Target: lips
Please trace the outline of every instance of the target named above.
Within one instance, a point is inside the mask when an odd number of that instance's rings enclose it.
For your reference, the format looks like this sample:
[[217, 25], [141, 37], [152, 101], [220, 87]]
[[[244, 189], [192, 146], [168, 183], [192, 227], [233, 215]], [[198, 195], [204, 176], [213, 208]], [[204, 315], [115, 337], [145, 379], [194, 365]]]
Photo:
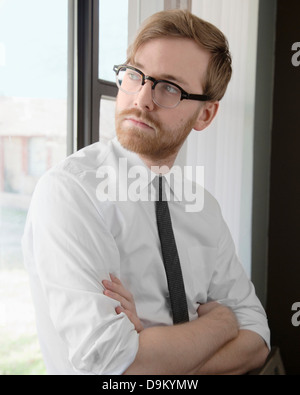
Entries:
[[133, 125], [139, 128], [148, 129], [153, 129], [153, 127], [149, 125], [150, 124], [144, 122], [140, 119], [138, 119], [131, 117], [127, 117], [129, 118], [125, 118], [125, 121], [127, 121]]

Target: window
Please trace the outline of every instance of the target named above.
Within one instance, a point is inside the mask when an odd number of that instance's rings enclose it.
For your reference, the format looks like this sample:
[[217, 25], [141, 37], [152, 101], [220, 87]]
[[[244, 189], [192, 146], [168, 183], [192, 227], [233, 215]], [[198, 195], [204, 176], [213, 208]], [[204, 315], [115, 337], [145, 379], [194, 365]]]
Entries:
[[[115, 74], [113, 71], [113, 65], [126, 62], [126, 53], [128, 45], [128, 30], [129, 0], [111, 0], [110, 2], [99, 2], [99, 72], [98, 79], [115, 84]], [[99, 139], [107, 142], [115, 136], [114, 125], [115, 99], [116, 91], [112, 91], [105, 94], [100, 93], [99, 130]], [[110, 26], [114, 26], [114, 29], [110, 29]]]
[[[114, 74], [111, 70], [115, 64], [121, 64], [125, 62], [126, 58], [126, 52], [128, 44], [128, 0], [112, 0], [108, 1], [100, 1], [99, 6], [99, 79], [115, 82]], [[114, 25], [113, 29], [109, 28]]]
[[0, 374], [31, 374], [44, 373], [44, 368], [39, 349], [35, 330], [34, 315], [26, 273], [23, 266], [21, 239], [32, 193], [39, 178], [51, 167], [67, 155], [67, 116], [68, 0], [10, 0], [0, 2], [0, 224], [0, 351], [1, 355]]

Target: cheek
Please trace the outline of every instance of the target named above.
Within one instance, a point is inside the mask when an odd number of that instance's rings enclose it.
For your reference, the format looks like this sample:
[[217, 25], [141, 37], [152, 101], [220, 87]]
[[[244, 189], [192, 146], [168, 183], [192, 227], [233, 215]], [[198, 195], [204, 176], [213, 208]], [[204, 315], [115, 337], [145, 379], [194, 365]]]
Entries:
[[177, 129], [181, 127], [186, 121], [185, 115], [180, 112], [173, 111], [167, 110], [170, 112], [167, 112], [163, 118], [162, 122], [170, 129]]
[[134, 95], [128, 95], [121, 91], [119, 91], [116, 101], [116, 106], [117, 110], [121, 111], [127, 109], [128, 109], [133, 106], [132, 105], [134, 99]]

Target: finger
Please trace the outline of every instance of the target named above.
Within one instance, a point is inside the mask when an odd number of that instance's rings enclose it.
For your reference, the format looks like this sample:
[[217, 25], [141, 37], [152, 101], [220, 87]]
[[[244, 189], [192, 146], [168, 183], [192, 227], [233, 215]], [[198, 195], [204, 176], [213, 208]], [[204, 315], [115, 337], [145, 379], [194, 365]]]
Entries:
[[124, 287], [120, 281], [119, 279], [118, 282], [118, 283], [114, 281], [104, 280], [102, 282], [105, 288], [113, 292], [118, 294], [124, 298], [132, 303], [133, 301], [133, 297], [131, 293]]
[[133, 302], [133, 297], [131, 293], [125, 288], [120, 279], [119, 279], [114, 275], [111, 273], [110, 272], [110, 277], [112, 281], [112, 283], [111, 285], [114, 292], [118, 293], [125, 298], [130, 301]]
[[102, 285], [106, 288], [112, 289], [114, 284], [116, 284], [122, 287], [123, 287], [122, 283], [121, 282], [116, 276], [111, 273], [109, 274], [111, 281], [105, 279], [102, 281]]
[[119, 302], [124, 309], [128, 309], [128, 310], [132, 308], [132, 304], [125, 298], [123, 297], [119, 294], [111, 291], [107, 289], [103, 291], [104, 295], [110, 298]]
[[126, 299], [122, 297], [122, 296], [117, 293], [113, 292], [108, 289], [105, 289], [103, 293], [110, 298], [115, 300], [119, 302], [124, 305], [126, 303]]
[[144, 328], [141, 322], [137, 316], [130, 311], [125, 309], [121, 306], [117, 306], [115, 310], [117, 314], [125, 313], [130, 321], [131, 321], [135, 328], [138, 333], [142, 331]]
[[114, 274], [110, 273], [109, 276], [110, 274], [111, 281], [119, 285], [122, 285], [122, 283]]
[[115, 310], [117, 314], [122, 314], [120, 313], [125, 312], [125, 310], [122, 306], [117, 306], [115, 309]]
[[144, 329], [142, 325], [140, 320], [137, 315], [132, 313], [131, 311], [125, 310], [124, 311], [124, 312], [135, 327], [135, 328], [138, 333], [142, 331]]

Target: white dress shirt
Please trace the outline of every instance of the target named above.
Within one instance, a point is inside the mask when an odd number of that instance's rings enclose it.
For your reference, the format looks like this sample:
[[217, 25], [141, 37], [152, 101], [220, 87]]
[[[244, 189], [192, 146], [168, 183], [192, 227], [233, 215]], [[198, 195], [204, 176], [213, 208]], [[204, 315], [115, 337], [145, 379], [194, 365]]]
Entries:
[[[134, 327], [124, 313], [117, 315], [114, 308], [119, 304], [103, 294], [102, 280], [109, 279], [109, 273], [116, 275], [134, 296], [138, 315], [145, 327], [161, 325], [172, 325], [166, 276], [162, 259], [156, 221], [151, 180], [155, 176], [143, 163], [137, 155], [126, 150], [115, 139], [108, 144], [96, 143], [74, 154], [52, 169], [41, 178], [34, 192], [23, 238], [23, 250], [25, 265], [29, 273], [36, 312], [37, 326], [43, 356], [49, 374], [122, 374], [135, 358], [138, 348], [139, 336]], [[270, 335], [265, 313], [237, 257], [230, 233], [222, 217], [218, 203], [209, 193], [203, 190], [203, 209], [193, 212], [176, 195], [175, 186], [170, 181], [170, 211], [185, 284], [190, 320], [196, 319], [199, 304], [214, 300], [233, 308], [241, 328], [257, 332], [270, 346]], [[138, 172], [142, 169], [139, 180], [143, 182], [143, 186], [131, 190], [130, 196], [124, 197], [124, 192], [129, 190], [124, 170], [127, 165], [126, 171], [132, 171], [130, 181], [136, 181]], [[110, 198], [105, 200], [110, 187]], [[150, 175], [149, 181], [145, 181], [145, 175]], [[146, 195], [151, 198], [137, 198]]]

